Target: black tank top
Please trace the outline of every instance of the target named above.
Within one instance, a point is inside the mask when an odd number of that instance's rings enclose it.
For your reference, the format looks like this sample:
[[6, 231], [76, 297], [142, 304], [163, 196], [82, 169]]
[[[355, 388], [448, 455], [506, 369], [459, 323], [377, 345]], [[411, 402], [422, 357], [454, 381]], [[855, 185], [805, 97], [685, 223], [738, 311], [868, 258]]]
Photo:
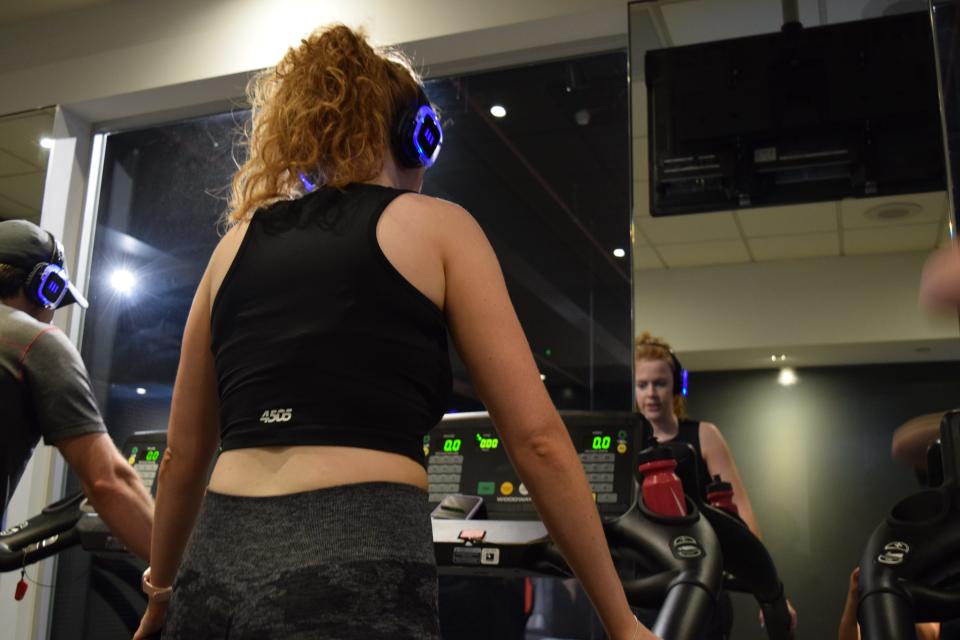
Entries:
[[405, 191], [356, 183], [343, 190], [321, 189], [296, 200], [278, 202], [256, 213], [216, 297], [211, 314], [212, 347], [219, 385], [222, 449], [302, 445], [353, 446], [403, 454], [423, 464], [423, 437], [441, 418], [448, 404], [452, 381], [443, 313], [390, 264], [376, 240], [376, 225], [386, 206]]
[[[695, 420], [687, 419], [680, 419], [678, 434], [670, 441], [688, 443], [692, 445], [697, 455], [694, 465], [688, 461], [681, 462], [678, 466], [676, 472], [683, 484], [685, 492], [689, 495], [698, 495], [705, 500], [706, 494], [705, 489], [711, 478], [703, 458], [699, 434], [700, 422]], [[698, 489], [697, 475], [699, 475], [699, 487]]]

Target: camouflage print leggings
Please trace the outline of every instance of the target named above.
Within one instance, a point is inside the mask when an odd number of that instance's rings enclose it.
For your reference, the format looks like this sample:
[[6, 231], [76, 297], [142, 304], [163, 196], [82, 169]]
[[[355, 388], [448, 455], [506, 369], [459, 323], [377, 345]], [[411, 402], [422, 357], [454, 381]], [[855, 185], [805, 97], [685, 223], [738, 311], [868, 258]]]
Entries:
[[437, 587], [427, 495], [416, 487], [390, 483], [366, 483], [274, 497], [239, 497], [208, 492], [175, 583], [163, 638], [182, 640], [266, 640], [439, 639], [437, 615]]

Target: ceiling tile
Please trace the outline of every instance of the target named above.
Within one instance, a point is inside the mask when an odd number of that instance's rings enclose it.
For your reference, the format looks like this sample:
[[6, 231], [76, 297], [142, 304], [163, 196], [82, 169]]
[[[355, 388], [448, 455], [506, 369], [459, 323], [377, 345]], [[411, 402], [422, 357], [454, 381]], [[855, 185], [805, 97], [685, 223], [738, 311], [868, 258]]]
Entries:
[[[0, 148], [0, 176], [18, 175], [28, 173], [36, 172], [40, 170], [36, 165], [24, 161]], [[2, 142], [0, 142], [0, 147], [2, 147]]]
[[5, 197], [0, 192], [0, 219], [27, 219], [39, 224], [40, 208], [35, 209], [13, 201]]
[[859, 255], [879, 253], [892, 253], [928, 250], [934, 248], [939, 240], [941, 228], [939, 224], [923, 224], [892, 227], [849, 230], [843, 232], [843, 251], [845, 255]]
[[950, 236], [950, 225], [946, 222], [944, 222], [941, 227], [940, 235], [938, 243], [938, 246], [945, 246], [951, 243], [952, 240]]
[[0, 148], [39, 169], [45, 168], [49, 152], [39, 146], [40, 138], [50, 134], [53, 127], [54, 113], [52, 109], [44, 109], [23, 114], [19, 114], [0, 118]]
[[782, 3], [774, 2], [752, 2], [724, 0], [700, 0], [696, 2], [673, 2], [659, 5], [674, 46], [678, 46], [774, 32], [779, 31], [783, 22]]
[[730, 212], [684, 215], [653, 218], [641, 218], [637, 222], [644, 233], [651, 242], [658, 245], [665, 243], [682, 243], [701, 242], [732, 239], [740, 239], [740, 233]]
[[39, 171], [28, 175], [0, 177], [0, 193], [10, 200], [15, 201], [23, 205], [39, 211], [43, 196], [44, 174]]
[[747, 241], [755, 261], [766, 261], [839, 255], [839, 237], [837, 233], [816, 233], [812, 234], [795, 235], [759, 238], [754, 238]]
[[739, 210], [735, 212], [745, 236], [752, 238], [770, 236], [781, 236], [789, 234], [808, 234], [820, 232], [837, 231], [837, 206], [835, 202], [820, 202], [800, 205]]
[[649, 247], [637, 247], [634, 249], [633, 262], [633, 267], [635, 271], [643, 270], [664, 269], [665, 265], [653, 249]]
[[[877, 228], [940, 222], [947, 208], [946, 192], [936, 192], [898, 195], [879, 198], [845, 199], [840, 201], [840, 205], [842, 224], [845, 229]], [[907, 214], [896, 218], [882, 217], [884, 212], [892, 213], [901, 212]], [[875, 217], [873, 212], [878, 212], [881, 214]]]
[[658, 246], [657, 249], [669, 268], [691, 267], [698, 266], [749, 262], [750, 258], [744, 243], [740, 240], [725, 240], [713, 242], [701, 242]]

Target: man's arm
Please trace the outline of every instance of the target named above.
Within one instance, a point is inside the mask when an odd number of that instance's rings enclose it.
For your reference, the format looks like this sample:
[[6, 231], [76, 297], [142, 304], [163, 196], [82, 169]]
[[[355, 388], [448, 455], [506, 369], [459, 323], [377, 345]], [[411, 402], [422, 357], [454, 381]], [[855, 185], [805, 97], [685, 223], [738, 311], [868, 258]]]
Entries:
[[150, 544], [153, 519], [153, 501], [134, 470], [123, 457], [107, 434], [100, 432], [86, 434], [57, 441], [55, 444], [79, 479], [84, 492], [97, 512], [113, 533], [136, 555], [149, 562]]
[[920, 470], [927, 470], [927, 450], [930, 446], [939, 436], [940, 423], [946, 411], [922, 415], [911, 419], [896, 429], [892, 438], [891, 449], [892, 458], [905, 462]]

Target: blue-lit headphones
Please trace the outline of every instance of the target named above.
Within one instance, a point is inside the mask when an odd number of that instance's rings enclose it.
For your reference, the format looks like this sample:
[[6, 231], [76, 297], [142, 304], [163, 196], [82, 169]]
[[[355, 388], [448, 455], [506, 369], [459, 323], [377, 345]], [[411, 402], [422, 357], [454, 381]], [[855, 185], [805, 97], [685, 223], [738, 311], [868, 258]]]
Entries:
[[[443, 140], [443, 135], [440, 119], [432, 107], [422, 86], [418, 85], [418, 94], [416, 103], [405, 107], [396, 115], [391, 136], [391, 142], [396, 158], [401, 165], [408, 168], [429, 168], [436, 162]], [[314, 191], [318, 186], [302, 172], [297, 175], [308, 192]]]
[[689, 388], [688, 381], [688, 371], [684, 368], [671, 347], [664, 343], [654, 339], [647, 339], [640, 343], [644, 345], [660, 347], [668, 352], [672, 361], [673, 383], [673, 388], [674, 394], [679, 394], [685, 397], [688, 395]]
[[25, 280], [24, 288], [27, 298], [36, 304], [46, 309], [56, 309], [68, 291], [69, 283], [67, 272], [63, 265], [64, 261], [63, 246], [48, 232], [53, 247], [48, 261], [36, 264]]
[[432, 167], [439, 154], [443, 139], [443, 134], [439, 118], [431, 105], [423, 87], [418, 85], [418, 93], [416, 103], [406, 107], [396, 116], [392, 142], [395, 154], [400, 164], [408, 168]]

